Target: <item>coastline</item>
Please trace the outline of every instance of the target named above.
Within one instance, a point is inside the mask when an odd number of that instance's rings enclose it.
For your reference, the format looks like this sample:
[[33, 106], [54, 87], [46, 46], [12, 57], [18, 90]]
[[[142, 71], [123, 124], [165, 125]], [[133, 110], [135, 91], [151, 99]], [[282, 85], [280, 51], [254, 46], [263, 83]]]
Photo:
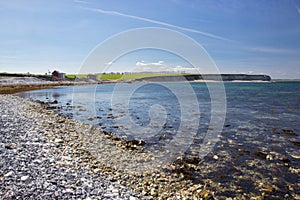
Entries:
[[92, 80], [84, 81], [46, 81], [33, 78], [33, 82], [31, 78], [21, 78], [21, 82], [20, 80], [15, 80], [13, 76], [13, 78], [5, 79], [0, 79], [0, 94], [12, 94], [20, 92], [24, 92], [27, 91], [44, 89], [56, 87], [67, 86], [85, 85], [96, 84], [107, 84], [114, 83], [117, 81], [96, 81]]
[[[238, 141], [222, 141], [222, 145], [233, 145], [229, 152], [223, 150], [214, 152], [208, 155], [206, 159], [201, 160], [193, 158], [186, 160], [177, 160], [175, 164], [167, 166], [167, 172], [134, 173], [122, 170], [122, 165], [134, 167], [137, 161], [150, 158], [148, 152], [142, 152], [143, 148], [137, 148], [132, 145], [104, 133], [90, 125], [61, 116], [53, 110], [48, 110], [46, 104], [36, 102], [10, 95], [0, 95], [0, 101], [3, 120], [2, 128], [9, 126], [8, 130], [3, 132], [7, 135], [17, 135], [16, 142], [9, 142], [5, 141], [1, 143], [5, 153], [13, 152], [3, 157], [9, 161], [19, 156], [24, 156], [22, 152], [29, 151], [22, 147], [27, 144], [36, 144], [35, 138], [42, 138], [42, 145], [38, 144], [38, 151], [43, 151], [49, 147], [52, 155], [46, 154], [42, 161], [31, 161], [32, 154], [27, 156], [28, 166], [35, 165], [36, 162], [43, 166], [43, 162], [49, 163], [49, 159], [59, 158], [50, 169], [56, 171], [65, 170], [67, 174], [70, 170], [80, 178], [83, 174], [93, 180], [88, 183], [93, 186], [90, 191], [96, 187], [99, 180], [104, 181], [106, 185], [117, 184], [116, 187], [127, 188], [119, 190], [111, 186], [95, 193], [87, 193], [92, 199], [119, 198], [121, 194], [123, 199], [162, 199], [171, 198], [204, 199], [225, 198], [228, 192], [233, 192], [238, 185], [238, 181], [249, 181], [254, 177], [257, 192], [235, 194], [233, 199], [262, 198], [264, 196], [277, 198], [279, 194], [283, 197], [285, 192], [290, 197], [299, 197], [298, 192], [299, 185], [293, 183], [283, 184], [281, 177], [272, 172], [273, 176], [280, 181], [275, 182], [267, 179], [258, 179], [257, 177], [267, 177], [251, 166], [259, 165], [261, 169], [273, 171], [275, 169], [286, 170], [295, 175], [300, 173], [299, 167], [293, 165], [293, 159], [300, 159], [296, 154], [287, 157], [278, 153], [270, 152], [262, 147], [251, 150], [244, 149]], [[7, 191], [6, 195], [16, 195], [21, 177], [27, 183], [36, 182], [35, 178], [31, 178], [21, 172], [18, 177], [16, 172], [5, 163], [1, 163], [6, 171], [0, 174], [2, 186], [10, 182], [13, 189], [4, 188], [0, 191]], [[243, 165], [235, 164], [231, 167], [235, 170], [239, 169], [242, 172], [230, 174], [237, 182], [232, 183], [230, 187], [219, 184], [226, 175], [222, 173], [235, 154], [248, 157], [250, 169], [245, 169]], [[79, 198], [83, 197], [64, 186], [59, 186], [63, 188], [56, 193], [39, 189], [39, 195], [58, 195]], [[14, 128], [14, 124], [20, 123], [19, 118], [29, 119], [25, 124], [21, 122], [22, 126], [27, 127], [29, 133], [24, 138], [24, 131], [19, 131], [20, 127]], [[86, 145], [95, 143], [102, 150], [100, 155], [96, 153]], [[202, 172], [201, 176], [195, 181], [190, 177], [193, 172]], [[38, 125], [38, 129], [31, 134], [31, 124]], [[24, 167], [18, 165], [11, 164], [16, 169]], [[285, 135], [284, 129], [282, 134], [274, 131], [275, 135]], [[292, 188], [290, 192], [282, 187], [284, 186]], [[50, 182], [48, 178], [42, 177], [43, 181]], [[65, 178], [65, 182], [69, 185], [69, 178]], [[72, 187], [78, 189], [72, 182]], [[20, 141], [21, 147], [16, 146]], [[36, 188], [34, 184], [29, 187]], [[22, 142], [17, 139], [22, 137]], [[233, 170], [228, 165], [229, 171]], [[107, 157], [111, 158], [107, 163]], [[6, 121], [7, 117], [11, 121]], [[225, 194], [221, 197], [220, 193]]]
[[[14, 80], [20, 77], [0, 77], [0, 94], [12, 94], [16, 93], [21, 92], [44, 89], [56, 87], [67, 86], [85, 85], [96, 84], [102, 84], [121, 83], [144, 82], [160, 82], [187, 81], [193, 83], [193, 82], [214, 83], [224, 82], [225, 83], [261, 83], [284, 82], [299, 82], [299, 79], [292, 80], [286, 79], [254, 80], [246, 79], [247, 76], [251, 77], [251, 75], [243, 75], [243, 78], [234, 80], [233, 78], [229, 80], [230, 75], [223, 74], [223, 80], [219, 81], [218, 79], [214, 79], [214, 77], [209, 76], [205, 79], [201, 79], [195, 75], [191, 75], [184, 78], [174, 76], [170, 77], [166, 76], [167, 77], [150, 77], [127, 81], [121, 80], [114, 80], [98, 81], [90, 79], [86, 80], [76, 80], [70, 81], [66, 80], [62, 81], [56, 80], [58, 81], [48, 81], [31, 77], [21, 78], [19, 79], [26, 79], [21, 82]], [[32, 82], [31, 79], [36, 79]]]
[[[71, 171], [77, 179], [71, 180], [64, 176], [61, 181], [66, 183], [63, 185], [58, 184], [61, 190], [49, 191], [46, 189], [40, 189], [38, 194], [31, 191], [27, 191], [27, 195], [37, 197], [42, 196], [54, 198], [61, 197], [80, 197], [101, 199], [104, 197], [128, 199], [143, 199], [174, 198], [178, 197], [183, 198], [196, 198], [211, 199], [213, 194], [211, 191], [205, 189], [205, 185], [195, 184], [189, 180], [185, 179], [181, 173], [149, 172], [141, 173], [137, 173], [120, 170], [112, 165], [120, 164], [120, 159], [126, 158], [134, 167], [136, 160], [148, 158], [146, 154], [139, 154], [139, 149], [134, 149], [128, 148], [128, 144], [112, 139], [110, 135], [106, 135], [89, 125], [59, 115], [51, 110], [46, 110], [42, 104], [15, 96], [2, 94], [0, 103], [1, 107], [3, 127], [7, 127], [2, 134], [9, 138], [1, 143], [3, 158], [6, 158], [5, 163], [1, 163], [0, 186], [2, 191], [1, 195], [8, 198], [19, 197], [26, 197], [19, 192], [24, 183], [31, 185], [31, 190], [35, 189], [35, 182], [52, 183], [43, 171], [47, 168], [51, 171]], [[74, 181], [81, 178], [82, 174], [87, 179], [92, 179], [92, 186], [96, 182], [103, 181], [107, 187], [95, 193], [79, 194], [75, 192], [78, 188], [74, 185]], [[87, 138], [85, 134], [97, 135], [96, 140], [105, 151], [98, 158], [85, 147], [83, 141]], [[42, 155], [32, 155], [36, 159], [31, 158], [32, 154], [45, 151], [50, 152], [42, 159], [38, 158]], [[31, 167], [36, 165], [45, 166], [41, 169], [37, 169], [35, 173], [39, 175], [31, 174]], [[111, 156], [111, 163], [105, 163], [101, 161], [101, 156]], [[21, 121], [17, 118], [28, 119], [22, 126], [14, 124], [15, 121]], [[18, 160], [18, 156], [27, 161], [19, 166], [20, 162], [14, 163], [14, 159]], [[30, 146], [35, 146], [34, 152], [30, 152]], [[50, 158], [52, 165], [45, 167], [49, 162]], [[10, 167], [12, 166], [16, 169], [22, 168], [21, 172]], [[14, 138], [10, 138], [10, 134], [14, 134]], [[24, 150], [30, 154], [24, 155]], [[92, 187], [91, 191], [97, 188]], [[25, 130], [20, 130], [23, 126]], [[24, 174], [23, 169], [27, 170]], [[43, 174], [41, 178], [39, 174]]]

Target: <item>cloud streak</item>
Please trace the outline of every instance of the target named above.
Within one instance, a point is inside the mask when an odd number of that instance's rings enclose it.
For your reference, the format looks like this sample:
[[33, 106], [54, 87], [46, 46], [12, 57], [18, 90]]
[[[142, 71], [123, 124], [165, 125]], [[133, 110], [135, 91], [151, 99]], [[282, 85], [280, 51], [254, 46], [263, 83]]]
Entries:
[[126, 14], [115, 11], [111, 11], [93, 8], [83, 7], [81, 8], [83, 9], [100, 13], [104, 14], [117, 16], [129, 18], [142, 21], [151, 23], [168, 27], [177, 29], [188, 32], [200, 34], [211, 38], [225, 41], [229, 41], [231, 40], [220, 36], [215, 35], [210, 33], [204, 32], [197, 30], [183, 27], [171, 24], [164, 22], [151, 19], [137, 16]]
[[296, 8], [299, 14], [300, 14], [300, 9], [297, 5]]
[[81, 0], [74, 0], [74, 3], [85, 4], [89, 4], [89, 2]]
[[259, 46], [261, 47], [254, 47], [249, 49], [252, 51], [267, 53], [280, 54], [288, 54], [293, 53], [296, 51], [288, 49], [284, 49], [269, 47], [263, 47]]
[[6, 59], [13, 60], [18, 59], [16, 58], [18, 57], [14, 56], [0, 55], [0, 59]]

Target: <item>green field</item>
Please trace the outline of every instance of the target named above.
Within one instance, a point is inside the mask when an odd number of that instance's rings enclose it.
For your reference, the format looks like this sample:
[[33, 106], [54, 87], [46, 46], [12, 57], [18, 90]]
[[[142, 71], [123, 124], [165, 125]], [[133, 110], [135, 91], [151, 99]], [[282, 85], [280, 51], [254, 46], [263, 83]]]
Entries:
[[81, 79], [86, 78], [88, 78], [88, 75], [82, 74], [68, 74], [67, 73], [66, 78], [74, 79], [77, 78]]
[[[145, 73], [127, 73], [123, 74], [119, 73], [113, 73], [109, 74], [97, 74], [97, 79], [102, 80], [122, 80], [127, 81], [134, 80], [147, 77], [164, 76], [177, 76], [180, 74], [161, 74], [155, 73], [151, 74]], [[72, 79], [77, 78], [82, 79], [87, 78], [90, 76], [86, 74], [68, 74], [67, 73], [66, 78], [70, 78]]]
[[140, 73], [130, 73], [126, 74], [99, 74], [98, 77], [99, 80], [130, 80], [134, 80], [147, 77], [165, 76], [178, 76], [178, 74], [158, 74], [156, 73], [152, 74], [144, 73], [146, 74]]

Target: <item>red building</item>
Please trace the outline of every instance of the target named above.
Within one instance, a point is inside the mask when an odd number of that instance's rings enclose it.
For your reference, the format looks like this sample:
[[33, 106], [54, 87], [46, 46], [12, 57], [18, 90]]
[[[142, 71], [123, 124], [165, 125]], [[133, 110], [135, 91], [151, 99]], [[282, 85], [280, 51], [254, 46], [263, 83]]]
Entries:
[[61, 80], [65, 79], [65, 75], [67, 74], [63, 73], [62, 73], [56, 70], [55, 69], [52, 73], [52, 77], [53, 79], [57, 79]]

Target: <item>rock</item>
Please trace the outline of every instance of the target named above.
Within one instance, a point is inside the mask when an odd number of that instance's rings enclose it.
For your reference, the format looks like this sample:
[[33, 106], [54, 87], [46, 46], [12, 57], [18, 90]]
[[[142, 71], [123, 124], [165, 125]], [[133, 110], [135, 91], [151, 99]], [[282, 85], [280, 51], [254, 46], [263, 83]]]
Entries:
[[65, 141], [61, 140], [63, 139], [57, 138], [53, 141], [56, 143], [63, 143]]
[[72, 189], [68, 188], [64, 190], [63, 193], [69, 193], [73, 194], [74, 192]]
[[243, 149], [239, 149], [237, 150], [241, 153], [249, 154], [251, 152], [249, 150]]
[[21, 181], [25, 181], [30, 177], [28, 176], [22, 176], [21, 179]]
[[96, 118], [92, 117], [88, 117], [89, 122], [90, 121], [92, 121]]
[[266, 158], [268, 154], [264, 152], [260, 151], [257, 151], [253, 153], [255, 154], [255, 155], [261, 158], [266, 159]]
[[145, 141], [141, 140], [119, 140], [117, 144], [122, 147], [124, 147], [124, 148], [133, 150], [140, 149], [146, 144]]
[[289, 159], [282, 157], [281, 157], [277, 159], [285, 163], [289, 163], [291, 161]]
[[300, 155], [293, 155], [293, 154], [290, 156], [296, 159], [300, 159]]
[[158, 194], [155, 188], [152, 188], [150, 191], [150, 195], [154, 197], [156, 197]]
[[297, 168], [289, 167], [289, 170], [291, 173], [300, 174], [300, 168]]
[[198, 157], [200, 156], [190, 156], [188, 157], [184, 157], [183, 160], [184, 163], [193, 164], [197, 164], [202, 160]]
[[297, 136], [297, 135], [293, 130], [283, 129], [278, 133], [280, 134], [284, 134], [292, 136]]
[[112, 193], [119, 193], [119, 190], [117, 189], [112, 189]]
[[15, 145], [13, 144], [8, 144], [4, 146], [6, 147], [4, 148], [11, 150], [15, 148]]
[[64, 123], [66, 121], [63, 119], [59, 119], [58, 118], [57, 123]]
[[273, 155], [269, 154], [266, 156], [267, 161], [268, 160], [273, 160], [274, 159]]
[[131, 196], [130, 195], [129, 200], [137, 200], [139, 199], [133, 196]]
[[56, 100], [53, 101], [48, 103], [51, 104], [58, 104], [58, 101]]
[[296, 141], [290, 141], [291, 143], [297, 146], [300, 146], [300, 142]]
[[214, 160], [218, 160], [220, 158], [216, 155], [214, 155], [213, 158]]
[[158, 140], [162, 140], [166, 138], [166, 135], [160, 135], [156, 138], [158, 138]]
[[15, 172], [11, 171], [7, 173], [3, 176], [5, 177], [9, 177], [13, 175], [14, 173]]
[[67, 161], [58, 161], [56, 164], [59, 166], [71, 166], [72, 165], [71, 162]]

